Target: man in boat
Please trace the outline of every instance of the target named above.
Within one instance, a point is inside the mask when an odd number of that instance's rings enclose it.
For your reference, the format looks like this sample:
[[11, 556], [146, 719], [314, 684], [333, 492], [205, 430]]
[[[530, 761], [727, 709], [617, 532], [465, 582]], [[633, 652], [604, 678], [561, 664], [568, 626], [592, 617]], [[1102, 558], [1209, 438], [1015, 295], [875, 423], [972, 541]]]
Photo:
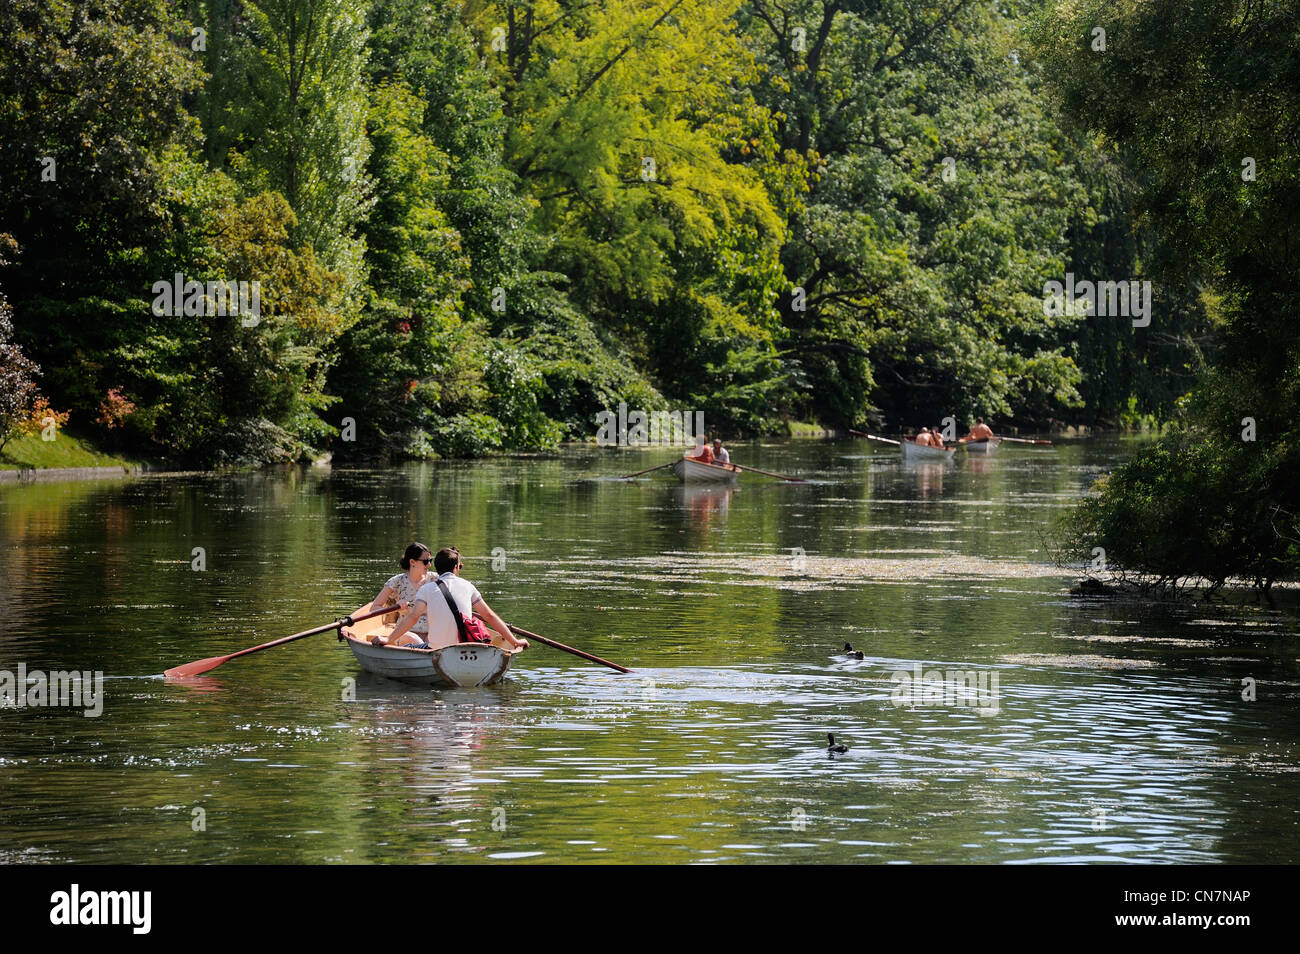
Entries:
[[454, 547], [444, 547], [434, 556], [434, 571], [437, 575], [423, 584], [417, 592], [413, 606], [399, 622], [385, 642], [394, 643], [408, 631], [422, 615], [428, 619], [428, 644], [434, 648], [456, 644], [459, 640], [459, 627], [439, 583], [446, 587], [462, 616], [467, 617], [477, 614], [512, 646], [519, 649], [528, 649], [528, 641], [516, 638], [507, 624], [491, 609], [474, 585], [460, 576], [463, 564], [459, 550]]
[[964, 441], [981, 440], [987, 440], [995, 436], [990, 427], [984, 423], [982, 417], [977, 417], [976, 423], [970, 430]]
[[937, 427], [931, 429], [930, 434], [930, 446], [942, 449], [946, 449], [941, 430]]
[[730, 464], [729, 452], [723, 447], [720, 438], [715, 437], [712, 443], [712, 462], [716, 464], [726, 465]]
[[914, 443], [920, 446], [932, 446], [931, 436], [928, 428], [922, 427], [914, 439]]

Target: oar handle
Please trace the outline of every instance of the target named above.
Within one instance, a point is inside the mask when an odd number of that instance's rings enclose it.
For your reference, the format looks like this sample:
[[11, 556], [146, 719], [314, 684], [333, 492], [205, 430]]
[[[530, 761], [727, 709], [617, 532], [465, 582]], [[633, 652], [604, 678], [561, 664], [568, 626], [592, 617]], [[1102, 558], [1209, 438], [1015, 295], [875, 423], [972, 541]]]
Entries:
[[632, 670], [599, 657], [560, 643], [513, 625], [509, 628], [516, 634], [531, 640], [535, 640], [543, 644], [579, 657], [608, 667], [623, 673], [632, 673]]

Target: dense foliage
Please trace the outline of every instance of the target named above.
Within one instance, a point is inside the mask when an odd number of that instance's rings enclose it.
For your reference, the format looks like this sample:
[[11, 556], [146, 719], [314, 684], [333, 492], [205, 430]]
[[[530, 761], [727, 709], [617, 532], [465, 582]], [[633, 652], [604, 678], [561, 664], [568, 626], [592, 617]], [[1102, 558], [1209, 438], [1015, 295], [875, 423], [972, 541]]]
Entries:
[[[481, 454], [594, 436], [596, 413], [617, 406], [703, 410], [708, 426], [730, 436], [768, 432], [787, 419], [903, 426], [982, 414], [1002, 421], [1112, 423], [1167, 417], [1189, 386], [1208, 315], [1195, 277], [1185, 275], [1155, 334], [1137, 336], [1125, 321], [1043, 311], [1043, 284], [1071, 270], [1137, 278], [1162, 246], [1127, 226], [1131, 196], [1150, 185], [1139, 141], [1099, 140], [1062, 120], [1042, 73], [1147, 89], [1132, 76], [1097, 79], [1085, 65], [1032, 56], [1020, 32], [1033, 6], [954, 0], [605, 0], [8, 0], [0, 6], [0, 232], [12, 233], [22, 253], [0, 272], [19, 346], [46, 370], [41, 386], [78, 428], [134, 452], [204, 464], [286, 460], [330, 450], [338, 456]], [[216, 282], [258, 292], [254, 314], [207, 306]]]
[[[1186, 401], [1183, 427], [1106, 478], [1070, 521], [1067, 541], [1077, 556], [1102, 546], [1110, 563], [1166, 582], [1197, 575], [1216, 585], [1240, 577], [1266, 588], [1277, 578], [1294, 578], [1300, 570], [1300, 425], [1300, 330], [1294, 318], [1300, 295], [1300, 161], [1295, 132], [1300, 116], [1300, 17], [1292, 3], [1212, 0], [1155, 0], [1139, 5], [1093, 0], [1051, 8], [1040, 19], [1037, 40], [1059, 89], [1064, 111], [1101, 134], [1104, 146], [1133, 170], [1135, 211], [1150, 241], [1150, 267], [1165, 294], [1183, 307], [1172, 322], [1200, 310], [1213, 333], [1200, 383]], [[1100, 24], [1111, 38], [1104, 53], [1094, 50], [1088, 39]]]

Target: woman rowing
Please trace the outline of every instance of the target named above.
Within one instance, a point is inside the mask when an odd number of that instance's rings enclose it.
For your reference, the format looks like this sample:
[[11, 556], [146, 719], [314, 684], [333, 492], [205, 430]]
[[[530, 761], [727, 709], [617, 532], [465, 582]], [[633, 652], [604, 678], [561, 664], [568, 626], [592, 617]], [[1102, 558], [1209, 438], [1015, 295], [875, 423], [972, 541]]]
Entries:
[[[421, 543], [413, 542], [406, 549], [399, 563], [404, 572], [390, 578], [372, 602], [359, 608], [353, 615], [359, 614], [386, 605], [394, 605], [397, 610], [406, 610], [415, 603], [417, 594], [427, 577], [429, 565], [434, 561], [430, 549]], [[426, 618], [422, 616], [410, 628], [412, 632], [401, 635], [393, 645], [419, 645], [424, 643], [428, 632]], [[376, 636], [372, 642], [376, 644], [383, 644], [387, 642], [382, 636]]]

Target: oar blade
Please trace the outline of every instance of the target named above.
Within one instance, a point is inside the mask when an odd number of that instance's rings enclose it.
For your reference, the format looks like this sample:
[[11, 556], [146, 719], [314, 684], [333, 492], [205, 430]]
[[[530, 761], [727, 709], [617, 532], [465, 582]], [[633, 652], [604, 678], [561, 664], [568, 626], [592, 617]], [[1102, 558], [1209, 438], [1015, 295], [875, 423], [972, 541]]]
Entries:
[[185, 664], [165, 671], [164, 676], [169, 679], [193, 677], [217, 668], [231, 658], [228, 656], [213, 657]]

